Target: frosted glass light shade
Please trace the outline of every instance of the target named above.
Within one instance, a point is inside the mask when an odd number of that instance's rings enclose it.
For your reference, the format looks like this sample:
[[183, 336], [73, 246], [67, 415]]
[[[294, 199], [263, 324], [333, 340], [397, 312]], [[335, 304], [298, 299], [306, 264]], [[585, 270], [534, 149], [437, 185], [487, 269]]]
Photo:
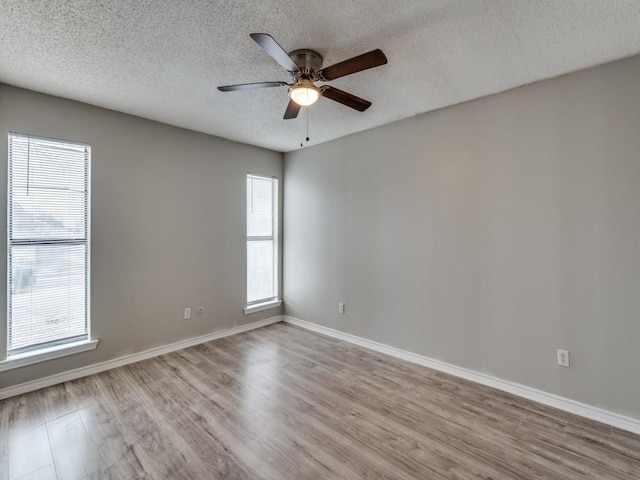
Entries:
[[295, 85], [289, 89], [289, 95], [291, 99], [297, 104], [301, 106], [306, 107], [312, 105], [319, 99], [320, 95], [320, 90], [316, 87], [309, 81], [308, 83], [306, 82]]

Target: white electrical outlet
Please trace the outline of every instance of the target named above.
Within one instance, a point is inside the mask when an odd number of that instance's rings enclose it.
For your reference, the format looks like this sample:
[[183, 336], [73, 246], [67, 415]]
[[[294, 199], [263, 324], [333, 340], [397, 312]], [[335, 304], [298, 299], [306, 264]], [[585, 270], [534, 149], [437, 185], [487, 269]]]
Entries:
[[343, 309], [345, 308], [344, 303], [339, 303], [338, 306], [338, 313], [340, 314], [344, 314], [345, 310]]
[[197, 308], [197, 313], [198, 315], [202, 315], [204, 312], [204, 307], [201, 306]]
[[570, 360], [569, 351], [565, 350], [558, 349], [557, 352], [557, 365], [565, 367], [570, 367]]
[[188, 307], [184, 309], [184, 319], [190, 319], [191, 317], [191, 309]]

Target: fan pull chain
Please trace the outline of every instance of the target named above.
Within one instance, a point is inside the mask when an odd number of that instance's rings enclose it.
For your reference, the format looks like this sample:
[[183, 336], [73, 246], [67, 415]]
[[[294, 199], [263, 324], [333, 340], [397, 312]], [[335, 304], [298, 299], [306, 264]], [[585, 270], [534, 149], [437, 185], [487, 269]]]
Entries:
[[[310, 139], [309, 136], [309, 108], [304, 108], [304, 113], [306, 116], [306, 135], [305, 139], [308, 143]], [[302, 140], [302, 136], [301, 134], [301, 139], [300, 146], [301, 148], [305, 145], [304, 144]], [[303, 128], [304, 130], [304, 125]]]

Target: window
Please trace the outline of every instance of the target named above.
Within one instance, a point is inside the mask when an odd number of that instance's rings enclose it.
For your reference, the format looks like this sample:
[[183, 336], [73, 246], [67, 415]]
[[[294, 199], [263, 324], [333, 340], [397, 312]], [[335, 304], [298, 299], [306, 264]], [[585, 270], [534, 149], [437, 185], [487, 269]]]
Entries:
[[270, 302], [277, 302], [278, 292], [278, 243], [277, 239], [278, 225], [277, 217], [278, 179], [250, 174], [247, 177], [247, 307]]
[[9, 134], [8, 217], [8, 324], [7, 357], [36, 352], [62, 345], [89, 340], [88, 304], [89, 214], [89, 178], [90, 146], [17, 134]]

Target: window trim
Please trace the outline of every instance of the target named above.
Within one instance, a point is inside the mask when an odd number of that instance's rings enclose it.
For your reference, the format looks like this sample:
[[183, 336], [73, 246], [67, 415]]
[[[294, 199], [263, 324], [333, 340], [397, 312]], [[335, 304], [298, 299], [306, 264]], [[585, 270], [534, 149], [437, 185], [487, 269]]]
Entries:
[[[92, 338], [91, 317], [91, 187], [92, 148], [89, 143], [17, 132], [9, 131], [7, 135], [7, 169], [6, 188], [7, 200], [6, 213], [7, 217], [6, 254], [7, 267], [6, 272], [6, 297], [7, 295], [5, 326], [6, 335], [3, 348], [0, 352], [0, 372], [94, 349], [98, 346], [99, 339]], [[86, 338], [78, 340], [51, 344], [9, 355], [9, 323], [11, 304], [10, 279], [11, 273], [9, 267], [10, 263], [9, 258], [13, 244], [11, 240], [10, 221], [11, 210], [10, 171], [10, 148], [12, 135], [38, 140], [71, 144], [87, 148], [88, 156], [85, 162], [86, 180], [85, 215], [86, 227], [85, 238], [82, 242], [86, 245], [85, 284], [85, 310]]]
[[[273, 254], [274, 296], [260, 299], [249, 302], [247, 297], [248, 293], [248, 276], [245, 279], [245, 307], [243, 310], [245, 315], [281, 306], [282, 302], [279, 295], [279, 283], [280, 279], [279, 262], [279, 203], [279, 178], [274, 176], [253, 173], [248, 171], [245, 176], [245, 199], [247, 195], [247, 180], [252, 177], [260, 179], [270, 180], [272, 187], [272, 236], [249, 236], [247, 230], [247, 217], [245, 216], [245, 274], [248, 275], [248, 264], [247, 250], [248, 242], [264, 240], [273, 242]], [[247, 206], [245, 206], [245, 215], [247, 211]]]
[[18, 368], [38, 363], [95, 349], [100, 341], [96, 339], [89, 339], [71, 343], [67, 343], [55, 346], [40, 349], [13, 355], [0, 362], [0, 372]]
[[269, 301], [257, 304], [253, 304], [248, 306], [243, 309], [244, 314], [246, 315], [274, 308], [280, 307], [283, 303], [282, 300], [275, 299]]

